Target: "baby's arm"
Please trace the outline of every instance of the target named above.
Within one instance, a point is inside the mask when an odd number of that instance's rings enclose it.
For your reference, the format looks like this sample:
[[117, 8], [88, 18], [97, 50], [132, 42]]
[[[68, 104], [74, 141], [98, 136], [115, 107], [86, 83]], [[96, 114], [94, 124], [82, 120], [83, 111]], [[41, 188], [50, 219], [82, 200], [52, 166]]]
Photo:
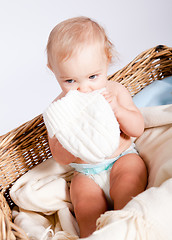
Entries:
[[143, 133], [144, 129], [144, 120], [142, 115], [138, 109], [133, 102], [132, 98], [130, 94], [126, 88], [121, 84], [116, 82], [110, 81], [109, 80], [107, 87], [107, 91], [103, 93], [104, 96], [111, 106], [120, 125], [120, 129], [127, 135], [131, 137], [137, 137], [141, 135]]
[[50, 138], [49, 136], [48, 138], [49, 144], [52, 155], [56, 162], [57, 161], [59, 164], [66, 165], [72, 162], [75, 162], [76, 158], [75, 156], [74, 156], [64, 148], [62, 146], [59, 142], [56, 137]]

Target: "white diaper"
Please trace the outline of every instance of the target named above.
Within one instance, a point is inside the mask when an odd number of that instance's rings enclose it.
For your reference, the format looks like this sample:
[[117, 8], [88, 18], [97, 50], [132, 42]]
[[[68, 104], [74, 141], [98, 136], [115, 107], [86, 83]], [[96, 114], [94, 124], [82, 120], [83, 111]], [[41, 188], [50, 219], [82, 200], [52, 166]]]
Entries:
[[108, 204], [108, 205], [113, 206], [113, 203], [110, 196], [110, 174], [113, 164], [121, 157], [125, 155], [130, 153], [134, 153], [138, 154], [137, 150], [135, 149], [135, 145], [133, 142], [130, 147], [118, 156], [112, 159], [105, 160], [103, 163], [95, 164], [78, 164], [74, 163], [68, 164], [72, 167], [75, 168], [76, 171], [88, 176], [90, 178], [94, 180], [94, 182], [98, 184], [103, 191], [107, 200]]

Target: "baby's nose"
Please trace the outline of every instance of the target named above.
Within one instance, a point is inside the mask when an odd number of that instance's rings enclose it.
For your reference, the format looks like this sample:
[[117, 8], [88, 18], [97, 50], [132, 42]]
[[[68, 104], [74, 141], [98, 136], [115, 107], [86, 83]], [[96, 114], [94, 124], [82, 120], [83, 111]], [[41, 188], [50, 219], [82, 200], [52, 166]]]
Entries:
[[79, 88], [77, 90], [84, 93], [90, 92], [90, 90], [89, 86], [88, 86], [84, 84], [81, 85], [77, 87]]

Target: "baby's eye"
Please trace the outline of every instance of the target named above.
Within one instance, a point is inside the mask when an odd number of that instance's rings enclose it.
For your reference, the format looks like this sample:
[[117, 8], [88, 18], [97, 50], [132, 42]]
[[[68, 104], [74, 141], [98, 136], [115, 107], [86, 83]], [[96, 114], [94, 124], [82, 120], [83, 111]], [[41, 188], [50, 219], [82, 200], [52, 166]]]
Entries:
[[89, 76], [89, 79], [94, 79], [98, 76], [96, 74], [94, 75]]
[[65, 80], [65, 82], [70, 83], [74, 83], [74, 80], [72, 79], [67, 79], [69, 80]]

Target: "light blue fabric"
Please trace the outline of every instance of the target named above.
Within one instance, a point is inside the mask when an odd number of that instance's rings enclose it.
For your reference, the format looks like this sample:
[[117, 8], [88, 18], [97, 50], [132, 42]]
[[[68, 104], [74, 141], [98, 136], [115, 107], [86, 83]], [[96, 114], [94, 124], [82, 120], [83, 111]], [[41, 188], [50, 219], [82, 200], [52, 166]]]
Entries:
[[102, 163], [96, 164], [95, 165], [91, 164], [84, 164], [70, 163], [69, 165], [76, 170], [76, 171], [84, 174], [87, 175], [97, 174], [103, 171], [110, 169], [113, 165], [116, 160], [117, 162], [117, 160], [120, 156], [117, 157], [112, 159], [106, 160]]
[[145, 107], [163, 105], [172, 104], [172, 76], [165, 78], [162, 80], [156, 80], [147, 86], [133, 97], [133, 100], [135, 104], [138, 108]]
[[137, 150], [135, 149], [135, 145], [133, 142], [130, 147], [119, 155], [119, 156], [116, 157], [111, 159], [107, 159], [104, 161], [100, 163], [96, 164], [84, 164], [70, 163], [69, 165], [73, 168], [78, 172], [82, 173], [86, 175], [90, 175], [99, 174], [101, 172], [112, 168], [113, 164], [121, 157], [125, 155], [130, 153], [134, 153], [138, 154]]

